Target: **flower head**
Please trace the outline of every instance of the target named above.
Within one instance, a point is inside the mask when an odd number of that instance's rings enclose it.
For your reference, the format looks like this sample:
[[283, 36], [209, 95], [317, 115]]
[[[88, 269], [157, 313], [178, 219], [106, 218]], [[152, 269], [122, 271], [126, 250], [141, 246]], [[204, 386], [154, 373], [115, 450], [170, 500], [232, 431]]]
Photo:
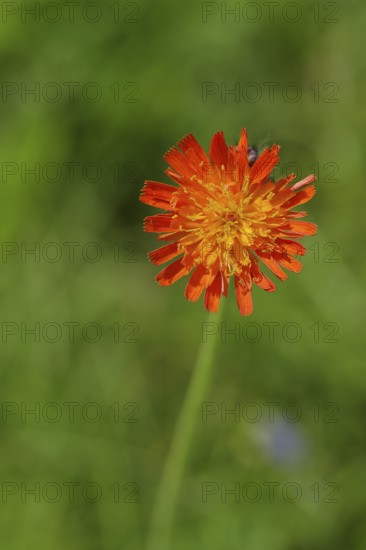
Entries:
[[248, 147], [247, 132], [243, 129], [237, 146], [227, 146], [222, 131], [213, 135], [208, 156], [192, 134], [184, 137], [178, 144], [180, 149], [172, 147], [164, 157], [170, 166], [165, 172], [178, 186], [168, 185], [153, 181], [146, 181], [140, 199], [146, 204], [162, 209], [165, 213], [146, 217], [144, 231], [160, 233], [158, 240], [169, 243], [148, 254], [154, 264], [159, 265], [180, 256], [158, 274], [156, 279], [160, 286], [168, 286], [192, 272], [185, 291], [186, 299], [196, 302], [205, 290], [204, 304], [206, 309], [213, 312], [218, 310], [221, 295], [227, 296], [229, 280], [234, 277], [237, 304], [242, 315], [251, 314], [253, 309], [251, 291], [253, 283], [269, 292], [275, 291], [275, 284], [261, 271], [260, 261], [281, 280], [288, 278], [283, 268], [296, 272], [301, 271], [302, 265], [293, 255], [305, 255], [305, 247], [294, 240], [316, 233], [316, 225], [298, 220], [308, 214], [291, 210], [309, 200], [315, 195], [315, 176], [311, 175], [297, 183], [292, 183], [296, 176], [292, 174], [275, 182], [269, 176], [279, 160], [279, 146], [275, 145], [264, 150], [258, 158], [255, 149]]

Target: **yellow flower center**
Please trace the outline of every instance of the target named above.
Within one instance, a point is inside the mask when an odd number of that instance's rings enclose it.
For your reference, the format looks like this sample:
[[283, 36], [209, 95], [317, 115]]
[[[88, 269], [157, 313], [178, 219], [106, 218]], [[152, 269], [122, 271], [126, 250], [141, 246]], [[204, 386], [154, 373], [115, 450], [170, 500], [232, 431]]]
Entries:
[[[181, 240], [180, 247], [193, 261], [197, 265], [202, 263], [209, 269], [218, 262], [221, 270], [228, 276], [241, 273], [243, 266], [251, 264], [250, 251], [265, 243], [267, 248], [271, 246], [271, 242], [275, 237], [271, 238], [272, 229], [278, 224], [272, 219], [280, 216], [280, 208], [272, 205], [271, 200], [274, 195], [269, 188], [258, 196], [253, 195], [246, 189], [234, 194], [231, 185], [223, 183], [221, 187], [212, 184], [212, 194], [216, 196], [203, 206], [192, 201], [194, 206], [186, 216], [193, 224], [187, 233], [187, 237]], [[182, 225], [179, 230], [185, 230]]]

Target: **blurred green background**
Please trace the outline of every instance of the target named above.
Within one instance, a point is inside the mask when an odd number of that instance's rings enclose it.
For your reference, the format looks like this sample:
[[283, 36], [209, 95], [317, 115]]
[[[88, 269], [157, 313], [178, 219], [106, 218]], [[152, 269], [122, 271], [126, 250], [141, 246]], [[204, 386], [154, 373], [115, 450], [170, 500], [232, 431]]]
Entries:
[[[234, 4], [140, 0], [136, 3], [75, 3], [73, 16], [64, 3], [37, 3], [35, 16], [25, 10], [35, 3], [3, 3], [1, 15], [1, 264], [1, 514], [2, 544], [8, 549], [144, 549], [156, 492], [177, 419], [201, 343], [207, 317], [201, 302], [193, 305], [184, 299], [185, 279], [166, 289], [153, 282], [158, 269], [147, 262], [146, 253], [157, 247], [155, 236], [142, 231], [142, 217], [156, 212], [137, 201], [144, 179], [168, 182], [163, 154], [189, 131], [207, 148], [213, 132], [224, 130], [228, 143], [237, 141], [242, 126], [247, 127], [251, 143], [261, 146], [278, 142], [283, 147], [278, 175], [295, 162], [303, 176], [316, 170], [318, 194], [308, 207], [309, 219], [319, 225], [319, 234], [305, 243], [310, 246], [301, 275], [291, 274], [273, 295], [254, 290], [254, 315], [240, 319], [231, 286], [221, 325], [217, 325], [215, 363], [197, 426], [177, 505], [171, 548], [278, 550], [366, 548], [364, 509], [366, 378], [364, 373], [365, 259], [361, 249], [366, 220], [362, 204], [366, 113], [362, 92], [366, 83], [364, 60], [365, 7], [361, 2], [277, 4], [271, 21], [269, 7], [241, 2], [239, 16], [225, 14]], [[239, 97], [223, 94], [239, 85]], [[269, 93], [270, 83], [276, 83], [272, 99]], [[214, 92], [205, 97], [206, 82]], [[295, 102], [294, 86], [302, 93]]]

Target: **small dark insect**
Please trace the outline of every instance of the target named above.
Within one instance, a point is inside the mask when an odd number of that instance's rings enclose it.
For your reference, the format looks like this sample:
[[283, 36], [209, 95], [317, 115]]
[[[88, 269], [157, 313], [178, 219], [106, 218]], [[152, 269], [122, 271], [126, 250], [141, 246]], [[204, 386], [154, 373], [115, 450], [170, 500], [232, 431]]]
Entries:
[[248, 146], [248, 150], [247, 154], [248, 158], [248, 163], [250, 167], [252, 166], [258, 157], [259, 153], [258, 154], [258, 149], [254, 146]]
[[[267, 146], [268, 140], [269, 139], [267, 139], [260, 141], [262, 142], [257, 145], [248, 145], [247, 154], [248, 161], [249, 167], [252, 167], [255, 162], [260, 155]], [[237, 145], [236, 143], [236, 147], [237, 149]]]

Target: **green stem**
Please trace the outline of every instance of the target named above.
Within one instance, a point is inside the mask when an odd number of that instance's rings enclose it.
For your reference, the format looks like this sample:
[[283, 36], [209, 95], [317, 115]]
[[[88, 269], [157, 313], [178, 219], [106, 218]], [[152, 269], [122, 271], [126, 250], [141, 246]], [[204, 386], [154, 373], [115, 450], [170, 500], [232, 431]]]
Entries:
[[[217, 334], [208, 337], [206, 342], [201, 342], [198, 355], [189, 386], [177, 423], [173, 436], [171, 447], [166, 461], [158, 490], [150, 527], [147, 544], [147, 550], [168, 550], [170, 546], [170, 541], [175, 509], [179, 494], [180, 487], [199, 411], [203, 401], [208, 384], [211, 369], [214, 363], [213, 359], [217, 341]], [[208, 314], [208, 323], [219, 324], [224, 304], [222, 303], [217, 315]]]

